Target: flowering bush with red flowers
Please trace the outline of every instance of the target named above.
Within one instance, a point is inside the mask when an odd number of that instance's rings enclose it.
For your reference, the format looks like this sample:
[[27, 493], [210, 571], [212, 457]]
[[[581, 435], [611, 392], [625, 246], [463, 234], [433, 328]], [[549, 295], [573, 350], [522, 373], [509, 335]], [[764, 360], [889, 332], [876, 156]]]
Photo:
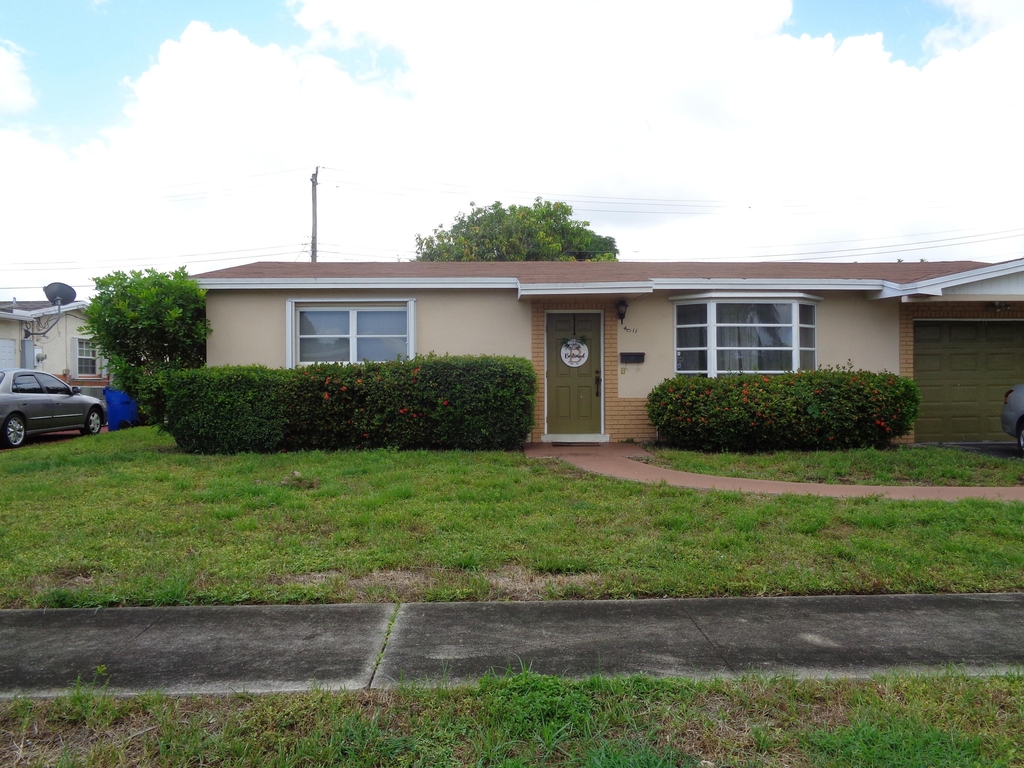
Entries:
[[[168, 429], [184, 451], [200, 453], [268, 452], [278, 450], [332, 450], [360, 448], [500, 450], [518, 448], [527, 438], [532, 427], [536, 378], [530, 361], [511, 357], [430, 357], [359, 365], [321, 364], [283, 371], [254, 366], [195, 369], [171, 384]], [[235, 403], [249, 404], [235, 409]]]
[[729, 375], [713, 379], [678, 376], [657, 386], [648, 397], [648, 414], [661, 439], [674, 448], [702, 451], [724, 451], [823, 450], [889, 446], [893, 439], [908, 434], [919, 412], [920, 393], [914, 380], [889, 373], [852, 370], [852, 366], [776, 375]]

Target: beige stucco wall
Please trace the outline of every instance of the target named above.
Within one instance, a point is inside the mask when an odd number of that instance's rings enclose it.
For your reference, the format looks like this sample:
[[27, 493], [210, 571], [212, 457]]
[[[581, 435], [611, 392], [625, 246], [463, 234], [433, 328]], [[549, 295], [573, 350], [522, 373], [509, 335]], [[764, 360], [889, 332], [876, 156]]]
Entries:
[[624, 322], [616, 324], [618, 328], [618, 348], [620, 352], [645, 352], [645, 361], [641, 364], [619, 365], [619, 396], [625, 398], [646, 398], [652, 389], [667, 378], [674, 376], [674, 303], [669, 301], [667, 293], [662, 292], [638, 297], [627, 297], [628, 307]]
[[[214, 331], [208, 339], [208, 361], [210, 365], [260, 363], [274, 368], [286, 365], [286, 316], [288, 299], [319, 299], [335, 301], [350, 299], [416, 299], [416, 352], [420, 354], [498, 354], [531, 357], [530, 300], [518, 300], [514, 291], [464, 291], [460, 290], [376, 291], [211, 290], [207, 295], [207, 313]], [[898, 371], [899, 367], [898, 300], [873, 301], [856, 292], [827, 292], [817, 306], [817, 344], [819, 365], [845, 365], [849, 359], [858, 368]], [[618, 349], [623, 352], [645, 352], [644, 364], [618, 365], [619, 398], [644, 398], [656, 384], [674, 375], [674, 303], [669, 297], [678, 293], [659, 292], [654, 294], [626, 297], [629, 303], [625, 323], [616, 323]]]
[[416, 320], [416, 353], [513, 355], [530, 358], [530, 302], [517, 300], [515, 291], [456, 291], [452, 290], [416, 291], [357, 291], [211, 290], [207, 294], [207, 315], [213, 329], [207, 343], [208, 365], [259, 363], [271, 367], [284, 367], [286, 363], [286, 320], [288, 299], [340, 301], [359, 299], [401, 300], [414, 299]]
[[900, 364], [899, 345], [899, 299], [871, 300], [864, 293], [845, 292], [822, 293], [824, 300], [817, 305], [817, 354], [819, 366], [840, 366], [852, 362], [855, 368], [876, 371], [885, 370], [898, 373]]
[[[849, 360], [859, 369], [895, 371], [899, 370], [899, 300], [869, 300], [864, 293], [846, 292], [828, 292], [820, 294], [824, 300], [816, 304], [817, 348], [819, 365], [846, 365]], [[625, 321], [618, 326], [618, 344], [620, 352], [645, 352], [644, 364], [619, 365], [619, 395], [626, 398], [646, 397], [653, 387], [674, 375], [674, 302], [669, 297], [682, 295], [677, 293], [657, 292], [650, 295], [626, 298], [629, 304]]]
[[517, 356], [527, 358], [531, 356], [531, 306], [528, 300], [518, 301], [514, 291], [441, 291], [417, 294], [417, 352], [421, 354], [432, 352], [439, 354], [485, 354]]

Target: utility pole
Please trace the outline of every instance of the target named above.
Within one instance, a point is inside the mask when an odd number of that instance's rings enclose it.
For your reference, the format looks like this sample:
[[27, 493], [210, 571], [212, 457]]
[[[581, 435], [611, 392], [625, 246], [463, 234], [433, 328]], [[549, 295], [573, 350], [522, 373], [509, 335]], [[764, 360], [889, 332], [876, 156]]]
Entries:
[[319, 169], [318, 165], [311, 177], [312, 189], [312, 226], [311, 249], [311, 262], [316, 264], [317, 260], [317, 178]]

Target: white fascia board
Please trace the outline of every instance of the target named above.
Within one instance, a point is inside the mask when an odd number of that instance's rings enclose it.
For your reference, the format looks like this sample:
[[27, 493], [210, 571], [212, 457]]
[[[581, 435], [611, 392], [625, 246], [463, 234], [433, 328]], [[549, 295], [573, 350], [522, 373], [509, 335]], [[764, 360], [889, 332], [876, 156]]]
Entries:
[[748, 290], [746, 291], [709, 291], [685, 294], [668, 297], [667, 301], [687, 302], [712, 300], [753, 299], [799, 301], [822, 302], [823, 297], [811, 293], [790, 291], [770, 291]]
[[821, 291], [879, 291], [885, 286], [885, 281], [874, 279], [798, 279], [718, 278], [678, 279], [660, 278], [651, 280], [656, 290], [697, 291], [727, 290], [736, 291], [769, 291], [788, 292]]
[[[52, 305], [41, 309], [25, 311], [25, 314], [33, 318], [48, 315], [58, 314], [58, 306]], [[76, 301], [60, 307], [60, 312], [63, 313], [84, 309], [88, 306], [88, 302], [82, 301]]]
[[519, 284], [519, 297], [545, 296], [627, 294], [635, 295], [653, 293], [654, 288], [651, 281], [620, 281], [616, 282], [547, 283], [535, 283]]
[[[890, 295], [897, 296], [923, 295], [928, 296], [941, 296], [946, 288], [953, 287], [1024, 272], [1024, 259], [1017, 259], [1012, 261], [991, 265], [968, 271], [898, 286], [899, 292]], [[883, 299], [888, 296], [878, 296]]]
[[927, 282], [902, 284], [885, 282], [882, 289], [873, 294], [870, 298], [874, 300], [901, 297], [912, 295], [942, 296], [942, 288], [929, 287], [925, 284], [932, 281], [925, 281]]
[[508, 289], [513, 290], [518, 288], [520, 282], [515, 278], [495, 278], [291, 278], [285, 279], [263, 278], [211, 278], [194, 280], [204, 290], [304, 289], [325, 289], [340, 290], [363, 289]]

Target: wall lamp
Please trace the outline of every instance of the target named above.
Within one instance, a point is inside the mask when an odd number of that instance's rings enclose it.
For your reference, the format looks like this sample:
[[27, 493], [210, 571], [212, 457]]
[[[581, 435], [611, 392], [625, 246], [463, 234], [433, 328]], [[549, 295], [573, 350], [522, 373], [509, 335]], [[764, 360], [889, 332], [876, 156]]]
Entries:
[[615, 306], [620, 324], [623, 323], [629, 305], [626, 300], [623, 298], [619, 299]]

